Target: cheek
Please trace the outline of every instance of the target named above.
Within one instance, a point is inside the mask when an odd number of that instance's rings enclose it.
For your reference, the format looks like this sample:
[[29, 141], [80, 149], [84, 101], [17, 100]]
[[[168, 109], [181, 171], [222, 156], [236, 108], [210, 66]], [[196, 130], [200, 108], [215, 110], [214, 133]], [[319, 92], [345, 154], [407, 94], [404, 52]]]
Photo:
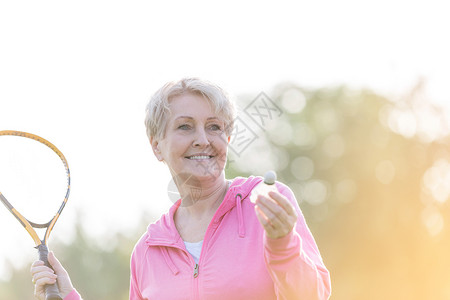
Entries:
[[175, 154], [173, 155], [177, 156], [186, 152], [192, 144], [192, 139], [184, 135], [179, 135], [172, 139], [167, 149], [169, 149], [170, 153]]
[[225, 158], [226, 158], [228, 150], [228, 140], [226, 136], [220, 136], [214, 141], [214, 145], [215, 151]]

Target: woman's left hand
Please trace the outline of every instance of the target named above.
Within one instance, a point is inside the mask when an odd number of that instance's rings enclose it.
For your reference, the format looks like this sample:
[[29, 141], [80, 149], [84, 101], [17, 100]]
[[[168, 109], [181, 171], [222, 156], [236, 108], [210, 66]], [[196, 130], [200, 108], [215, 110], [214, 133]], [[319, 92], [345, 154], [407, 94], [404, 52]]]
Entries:
[[258, 195], [256, 202], [255, 209], [256, 215], [259, 221], [265, 230], [266, 234], [269, 238], [275, 239], [283, 237], [290, 233], [295, 226], [298, 216], [294, 207], [285, 196], [278, 192], [271, 191], [268, 198], [262, 195]]

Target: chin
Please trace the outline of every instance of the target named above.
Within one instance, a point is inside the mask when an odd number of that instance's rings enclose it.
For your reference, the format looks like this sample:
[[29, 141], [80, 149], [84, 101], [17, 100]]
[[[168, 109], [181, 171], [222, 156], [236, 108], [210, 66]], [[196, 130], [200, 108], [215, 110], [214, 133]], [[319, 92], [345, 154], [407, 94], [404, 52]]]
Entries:
[[[193, 177], [197, 178], [200, 181], [209, 181], [217, 179], [217, 178], [222, 176], [223, 172], [223, 168], [220, 169], [216, 168], [207, 168], [204, 166], [199, 166], [196, 169], [187, 171], [186, 173]], [[205, 165], [208, 166], [210, 165]]]

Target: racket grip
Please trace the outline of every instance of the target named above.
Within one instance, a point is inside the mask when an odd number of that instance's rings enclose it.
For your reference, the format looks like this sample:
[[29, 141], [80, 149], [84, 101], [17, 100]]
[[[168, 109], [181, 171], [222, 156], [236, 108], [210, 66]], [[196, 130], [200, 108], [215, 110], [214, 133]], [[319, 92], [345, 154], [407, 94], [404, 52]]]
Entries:
[[[46, 298], [46, 300], [62, 300], [62, 299], [59, 295], [59, 290], [56, 282], [55, 284], [47, 285], [45, 286]], [[51, 265], [49, 264], [48, 259], [48, 247], [44, 244], [42, 244], [37, 247], [38, 248], [39, 256], [39, 260], [43, 261], [46, 266], [52, 269], [53, 269]]]

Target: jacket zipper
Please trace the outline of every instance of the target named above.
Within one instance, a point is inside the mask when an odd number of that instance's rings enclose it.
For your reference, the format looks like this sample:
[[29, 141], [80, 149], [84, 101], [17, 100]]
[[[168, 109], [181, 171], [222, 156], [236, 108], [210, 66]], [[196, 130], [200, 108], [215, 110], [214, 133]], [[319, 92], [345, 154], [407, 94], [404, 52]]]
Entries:
[[199, 265], [196, 263], [194, 270], [193, 277], [196, 278], [198, 277], [199, 271]]
[[[209, 225], [208, 225], [202, 247], [201, 254], [199, 259], [199, 263], [195, 263], [194, 272], [193, 271], [194, 285], [195, 283], [194, 290], [194, 299], [199, 299], [199, 278], [198, 280], [199, 272], [199, 264], [202, 259], [205, 255], [204, 248], [208, 241], [209, 233], [210, 235], [211, 226], [215, 227], [215, 230], [219, 224], [215, 221], [217, 217], [216, 214], [217, 214], [217, 210], [216, 212], [213, 216]], [[227, 195], [228, 190], [224, 197], [224, 200]]]
[[195, 266], [193, 274], [193, 298], [191, 299], [196, 299], [194, 300], [200, 299], [199, 292], [199, 277], [198, 279], [199, 273], [199, 264], [197, 263], [195, 263]]

